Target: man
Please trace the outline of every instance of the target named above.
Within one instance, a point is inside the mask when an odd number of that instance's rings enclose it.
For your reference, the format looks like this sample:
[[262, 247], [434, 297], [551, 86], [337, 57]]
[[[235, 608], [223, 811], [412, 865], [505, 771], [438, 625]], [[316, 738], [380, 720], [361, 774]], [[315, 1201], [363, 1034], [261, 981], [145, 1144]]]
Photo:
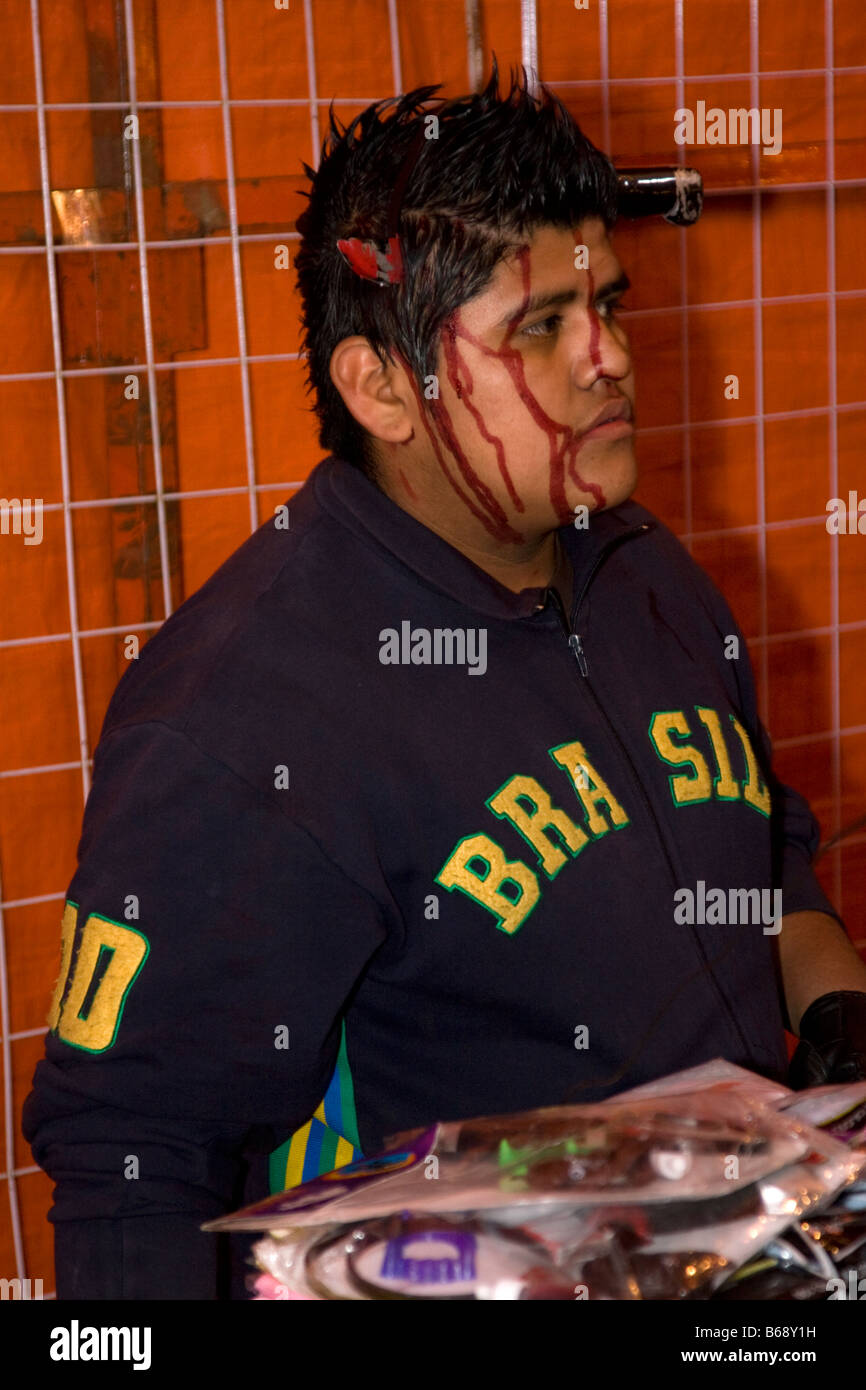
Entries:
[[[799, 1081], [866, 1075], [866, 972], [810, 868], [818, 833], [807, 803], [773, 778], [745, 644], [725, 601], [666, 528], [635, 502], [633, 368], [616, 308], [627, 283], [607, 236], [615, 218], [616, 174], [555, 99], [517, 84], [500, 97], [496, 70], [485, 92], [431, 111], [432, 87], [369, 109], [344, 132], [334, 124], [299, 230], [305, 345], [326, 458], [303, 488], [165, 624], [120, 683], [105, 719], [64, 926], [61, 971], [24, 1125], [36, 1159], [53, 1177], [59, 1297], [214, 1297], [224, 1291], [219, 1240], [198, 1230], [203, 1220], [377, 1149], [387, 1134], [431, 1121], [602, 1097], [716, 1056], [780, 1078], [786, 1073], [785, 1020], [803, 1035]], [[702, 892], [739, 910], [688, 911]], [[745, 911], [780, 890], [783, 912]]]

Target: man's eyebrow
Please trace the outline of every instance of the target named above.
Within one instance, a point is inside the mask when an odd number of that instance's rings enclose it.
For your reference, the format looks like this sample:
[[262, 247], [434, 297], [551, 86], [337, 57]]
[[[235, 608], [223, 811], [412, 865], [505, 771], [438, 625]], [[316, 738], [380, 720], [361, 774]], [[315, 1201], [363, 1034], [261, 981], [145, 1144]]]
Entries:
[[626, 293], [633, 286], [626, 272], [622, 272], [617, 278], [601, 285], [595, 290], [594, 297], [595, 302]]
[[[532, 314], [549, 308], [573, 303], [580, 295], [574, 287], [566, 290], [531, 295], [526, 303], [515, 306], [494, 325], [494, 331], [514, 325]], [[595, 290], [593, 297], [594, 302], [599, 302], [624, 293], [631, 288], [631, 281], [626, 273], [622, 272], [618, 277], [599, 286]]]

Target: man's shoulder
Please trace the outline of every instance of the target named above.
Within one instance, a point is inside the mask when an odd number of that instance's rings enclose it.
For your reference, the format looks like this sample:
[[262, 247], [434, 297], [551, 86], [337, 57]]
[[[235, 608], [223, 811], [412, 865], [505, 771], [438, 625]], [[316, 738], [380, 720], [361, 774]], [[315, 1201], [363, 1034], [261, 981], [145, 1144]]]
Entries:
[[181, 730], [193, 720], [201, 703], [226, 702], [241, 687], [254, 700], [257, 686], [272, 680], [275, 667], [290, 670], [289, 654], [314, 607], [327, 622], [328, 600], [321, 578], [340, 554], [339, 525], [318, 506], [309, 480], [224, 561], [209, 579], [176, 609], [129, 664], [113, 694], [102, 729], [102, 737], [125, 725], [156, 721]]
[[632, 498], [610, 510], [624, 526], [632, 526], [641, 523], [651, 523], [647, 541], [647, 549], [634, 557], [644, 573], [649, 573], [646, 556], [652, 556], [653, 582], [670, 587], [672, 593], [687, 597], [681, 586], [699, 600], [704, 609], [716, 619], [728, 603], [712, 578], [694, 558], [684, 543], [664, 520], [645, 506]]
[[640, 524], [650, 524], [646, 542], [642, 542], [642, 552], [648, 550], [672, 565], [697, 568], [688, 551], [673, 531], [658, 515], [636, 500], [631, 498], [610, 509], [611, 516], [621, 527], [630, 528]]

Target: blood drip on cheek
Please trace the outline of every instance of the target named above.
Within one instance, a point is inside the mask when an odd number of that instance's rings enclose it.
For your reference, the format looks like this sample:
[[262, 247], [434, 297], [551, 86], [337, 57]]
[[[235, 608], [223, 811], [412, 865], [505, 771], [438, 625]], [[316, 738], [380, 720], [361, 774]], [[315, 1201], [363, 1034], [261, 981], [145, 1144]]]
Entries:
[[[405, 440], [399, 441], [387, 441], [387, 447], [391, 450], [392, 454], [398, 450], [404, 448], [415, 439], [415, 434], [414, 427], [411, 427], [410, 434]], [[414, 501], [417, 501], [417, 495], [408, 480], [402, 469], [398, 468], [397, 472], [402, 486], [407, 495]]]
[[413, 501], [417, 501], [417, 495], [402, 470], [403, 469], [398, 469], [398, 474], [403, 487], [407, 494]]
[[[420, 417], [426, 430], [439, 465], [449, 484], [466, 507], [496, 540], [518, 543], [525, 538], [511, 527], [504, 511], [487, 485], [475, 472], [455, 435], [448, 411], [441, 400], [424, 401], [408, 363], [397, 354], [405, 370], [418, 407]], [[450, 469], [440, 446], [440, 440], [453, 456], [464, 479], [475, 496], [477, 502], [462, 489]], [[436, 425], [436, 433], [431, 427], [427, 411], [428, 405]]]
[[507, 467], [504, 444], [503, 440], [489, 431], [482, 414], [472, 400], [474, 385], [472, 373], [457, 345], [458, 330], [455, 316], [451, 316], [441, 334], [449, 381], [456, 394], [473, 417], [480, 434], [487, 442], [493, 444], [496, 454], [498, 467], [515, 509], [522, 512], [525, 505], [515, 488]]
[[[450, 346], [445, 337], [446, 355], [453, 353], [453, 366], [449, 360], [449, 376], [463, 374], [463, 381], [471, 383], [471, 376], [455, 340], [461, 337], [483, 353], [500, 361], [513, 381], [518, 396], [534, 421], [547, 436], [549, 449], [549, 493], [556, 516], [563, 525], [572, 519], [565, 492], [566, 473], [580, 490], [596, 499], [598, 510], [607, 505], [600, 485], [584, 479], [577, 473], [576, 462], [582, 446], [582, 438], [572, 427], [549, 416], [527, 384], [522, 354], [510, 341], [524, 316], [530, 297], [530, 248], [524, 244], [517, 253], [523, 284], [523, 300], [514, 318], [509, 322], [502, 347], [495, 349], [482, 342], [454, 317], [454, 332]], [[590, 356], [597, 370], [602, 365], [599, 347], [600, 327], [597, 313], [591, 306], [595, 283], [589, 275]], [[501, 439], [488, 433], [478, 409], [472, 409], [483, 437], [495, 444], [502, 474], [522, 510], [524, 505], [515, 492], [505, 465], [504, 446]]]

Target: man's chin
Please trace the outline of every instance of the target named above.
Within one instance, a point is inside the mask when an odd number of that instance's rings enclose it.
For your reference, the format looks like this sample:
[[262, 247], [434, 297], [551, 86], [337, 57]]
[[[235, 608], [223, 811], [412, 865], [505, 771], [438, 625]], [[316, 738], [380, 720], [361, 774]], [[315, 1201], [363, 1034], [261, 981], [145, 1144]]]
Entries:
[[637, 487], [638, 475], [637, 461], [630, 441], [627, 441], [629, 448], [620, 450], [604, 464], [593, 470], [586, 481], [596, 485], [591, 490], [594, 494], [597, 489], [604, 498], [603, 503], [600, 497], [592, 509], [597, 510], [608, 509], [624, 502], [630, 497]]
[[566, 520], [575, 520], [578, 525], [582, 524], [580, 519], [597, 512], [603, 511], [619, 505], [627, 500], [635, 490], [637, 485], [637, 467], [632, 463], [631, 465], [600, 471], [597, 479], [591, 475], [582, 479], [584, 488], [575, 490], [570, 516]]

